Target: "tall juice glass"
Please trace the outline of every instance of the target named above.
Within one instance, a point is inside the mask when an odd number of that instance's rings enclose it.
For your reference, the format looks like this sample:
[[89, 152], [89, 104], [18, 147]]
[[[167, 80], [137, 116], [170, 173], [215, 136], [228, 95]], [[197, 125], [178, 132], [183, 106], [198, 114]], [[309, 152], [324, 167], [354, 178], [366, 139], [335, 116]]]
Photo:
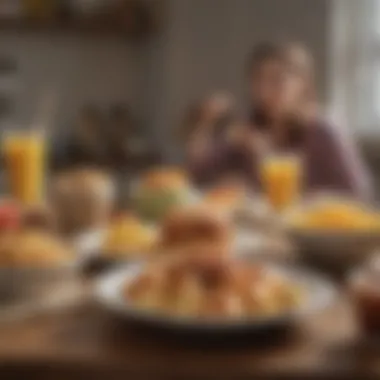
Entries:
[[261, 180], [264, 192], [269, 202], [275, 210], [281, 212], [289, 206], [296, 202], [300, 194], [302, 182], [302, 164], [301, 159], [297, 155], [285, 154], [273, 154], [262, 159], [260, 167], [261, 176]]
[[44, 193], [45, 171], [46, 140], [43, 134], [38, 132], [30, 132], [15, 132], [7, 134], [3, 137], [3, 153], [11, 195], [19, 201], [27, 205], [38, 203], [43, 199]]

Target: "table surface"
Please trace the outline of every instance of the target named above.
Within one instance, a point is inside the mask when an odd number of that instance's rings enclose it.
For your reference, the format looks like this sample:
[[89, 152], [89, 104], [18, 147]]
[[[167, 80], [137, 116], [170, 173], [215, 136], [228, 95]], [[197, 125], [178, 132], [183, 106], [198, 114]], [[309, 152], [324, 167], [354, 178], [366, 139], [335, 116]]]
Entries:
[[339, 373], [343, 376], [351, 376], [354, 371], [361, 373], [376, 370], [376, 359], [380, 354], [380, 349], [361, 344], [359, 355], [352, 343], [358, 341], [358, 334], [348, 302], [344, 300], [314, 317], [305, 321], [294, 331], [276, 342], [258, 340], [254, 335], [248, 334], [239, 338], [212, 344], [204, 340], [191, 341], [143, 330], [128, 322], [119, 320], [102, 310], [90, 300], [86, 300], [58, 311], [50, 312], [45, 315], [0, 325], [0, 375], [6, 371], [19, 371], [32, 368], [36, 371], [42, 370], [46, 377], [48, 367], [52, 378], [64, 372], [73, 379], [91, 375], [91, 378], [100, 378], [116, 370], [119, 377], [124, 379], [127, 374], [133, 374], [139, 378], [210, 378], [235, 378], [260, 375], [275, 376], [279, 374], [291, 375], [303, 373]]

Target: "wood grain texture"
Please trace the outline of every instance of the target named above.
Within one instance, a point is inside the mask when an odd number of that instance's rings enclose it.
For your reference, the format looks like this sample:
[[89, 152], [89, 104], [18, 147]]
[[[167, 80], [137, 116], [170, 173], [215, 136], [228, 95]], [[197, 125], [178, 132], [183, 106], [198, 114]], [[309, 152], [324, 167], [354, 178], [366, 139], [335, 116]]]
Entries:
[[23, 370], [36, 374], [40, 372], [46, 375], [56, 376], [64, 374], [73, 378], [101, 376], [119, 376], [124, 379], [126, 375], [141, 378], [235, 378], [257, 376], [295, 375], [312, 373], [350, 375], [359, 370], [363, 373], [371, 368], [355, 361], [355, 355], [342, 354], [342, 348], [347, 347], [354, 341], [357, 334], [349, 307], [344, 301], [312, 319], [307, 320], [303, 325], [274, 341], [273, 337], [247, 334], [236, 338], [214, 342], [188, 337], [169, 336], [162, 332], [155, 332], [114, 318], [89, 301], [85, 304], [79, 305], [45, 316], [0, 326], [0, 373], [18, 373]]

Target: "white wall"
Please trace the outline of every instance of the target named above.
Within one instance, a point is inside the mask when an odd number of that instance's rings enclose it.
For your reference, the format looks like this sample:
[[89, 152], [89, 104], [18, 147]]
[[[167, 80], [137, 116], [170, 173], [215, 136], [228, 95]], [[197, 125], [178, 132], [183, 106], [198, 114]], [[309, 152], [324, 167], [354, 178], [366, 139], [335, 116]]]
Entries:
[[153, 54], [150, 76], [154, 78], [154, 87], [150, 89], [150, 96], [148, 102], [152, 111], [150, 121], [156, 132], [156, 139], [160, 145], [164, 147], [169, 155], [176, 157], [178, 150], [174, 148], [174, 144], [167, 144], [167, 138], [172, 135], [172, 130], [177, 128], [185, 107], [192, 101], [198, 97], [219, 89], [232, 91], [241, 102], [244, 98], [244, 64], [247, 53], [255, 43], [273, 38], [283, 38], [302, 41], [309, 46], [315, 57], [319, 76], [318, 83], [322, 98], [326, 91], [329, 12], [331, 3], [326, 0], [168, 0], [168, 24], [164, 33], [156, 44], [160, 46]]
[[71, 122], [75, 116], [77, 109], [89, 102], [102, 106], [107, 106], [113, 102], [134, 102], [137, 80], [140, 76], [138, 66], [138, 56], [127, 46], [125, 42], [112, 39], [96, 40], [54, 36], [54, 37], [3, 34], [0, 39], [0, 54], [15, 59], [20, 70], [17, 75], [18, 87], [14, 92], [15, 108], [15, 117], [9, 121], [16, 126], [26, 127], [32, 122], [39, 105], [41, 97], [48, 89], [59, 92], [56, 111], [50, 123], [50, 127], [58, 127], [63, 128]]
[[51, 124], [63, 128], [74, 118], [76, 110], [84, 103], [91, 102], [106, 106], [115, 101], [129, 101], [151, 133], [152, 139], [171, 156], [177, 157], [178, 150], [170, 139], [178, 125], [186, 106], [198, 97], [219, 89], [232, 91], [241, 102], [244, 98], [244, 80], [243, 73], [245, 57], [253, 44], [259, 41], [282, 37], [304, 41], [314, 53], [318, 67], [320, 94], [325, 95], [326, 83], [327, 40], [330, 0], [166, 0], [167, 12], [163, 31], [146, 44], [131, 46], [123, 41], [81, 39], [1, 34], [0, 39], [0, 54], [13, 56], [19, 61], [21, 87], [16, 98], [17, 114], [13, 122], [17, 125], [28, 125], [33, 119], [41, 92], [51, 84], [60, 91], [59, 108]]

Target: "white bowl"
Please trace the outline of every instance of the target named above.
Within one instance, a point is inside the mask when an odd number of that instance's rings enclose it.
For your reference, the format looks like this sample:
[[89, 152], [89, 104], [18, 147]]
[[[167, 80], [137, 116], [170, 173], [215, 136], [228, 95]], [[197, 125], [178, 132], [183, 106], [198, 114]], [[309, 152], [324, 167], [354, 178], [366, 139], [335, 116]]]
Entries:
[[380, 246], [380, 235], [371, 233], [349, 233], [326, 231], [312, 231], [290, 230], [289, 234], [302, 258], [311, 264], [316, 265], [324, 269], [344, 272], [365, 262], [375, 249]]
[[95, 229], [87, 231], [77, 235], [71, 239], [71, 243], [78, 255], [81, 262], [86, 260], [99, 252], [104, 242], [106, 236], [107, 230], [106, 228], [98, 228], [100, 229]]
[[15, 268], [0, 268], [0, 302], [8, 302], [14, 300], [18, 300], [40, 296], [42, 293], [53, 292], [59, 288], [60, 289], [66, 285], [70, 285], [78, 278], [78, 269], [76, 264], [71, 263], [67, 265], [53, 268], [39, 268], [23, 267]]
[[321, 266], [325, 269], [331, 269], [341, 271], [345, 271], [350, 269], [366, 260], [373, 250], [380, 246], [380, 232], [376, 231], [345, 231], [341, 229], [311, 229], [292, 226], [290, 220], [295, 213], [302, 212], [313, 206], [318, 202], [323, 202], [327, 199], [335, 199], [339, 196], [320, 196], [310, 199], [288, 213], [284, 217], [283, 222], [286, 227], [286, 231], [299, 251], [301, 255], [307, 262]]
[[295, 248], [288, 237], [277, 234], [274, 232], [267, 232], [244, 229], [237, 229], [232, 251], [235, 252], [236, 257], [244, 259], [261, 259], [281, 262], [286, 261], [297, 259], [297, 252]]
[[249, 197], [235, 210], [233, 218], [238, 227], [249, 229], [261, 230], [265, 231], [270, 230], [276, 230], [280, 229], [282, 225], [281, 221], [273, 211], [266, 201], [263, 198], [255, 196], [257, 197]]

